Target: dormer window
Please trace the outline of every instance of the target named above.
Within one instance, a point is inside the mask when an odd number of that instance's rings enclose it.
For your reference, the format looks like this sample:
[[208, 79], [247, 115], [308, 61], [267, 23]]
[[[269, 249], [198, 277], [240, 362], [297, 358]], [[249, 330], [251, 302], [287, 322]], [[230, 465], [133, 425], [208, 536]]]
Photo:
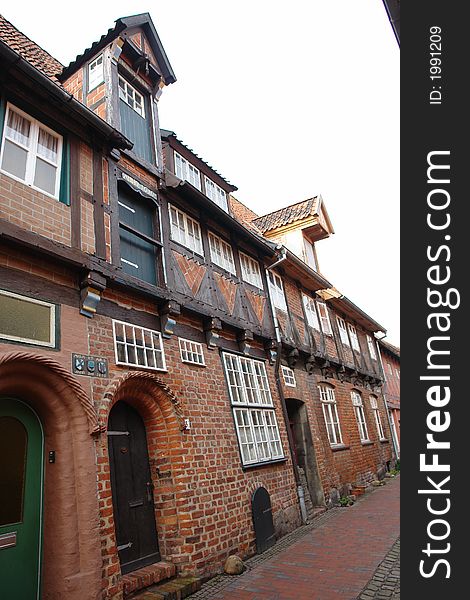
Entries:
[[227, 197], [226, 192], [205, 175], [204, 179], [206, 195], [208, 197], [220, 207], [224, 210], [228, 212]]
[[174, 151], [174, 157], [175, 173], [178, 178], [187, 181], [199, 190], [201, 190], [201, 182], [200, 171], [178, 153]]
[[119, 97], [139, 115], [143, 118], [145, 118], [144, 100], [142, 95], [134, 88], [121, 77], [119, 77]]
[[315, 253], [314, 246], [307, 238], [303, 236], [303, 258], [305, 263], [314, 270], [318, 272], [318, 267]]
[[88, 67], [88, 91], [92, 90], [99, 85], [104, 82], [103, 61], [103, 55], [101, 55], [91, 62]]

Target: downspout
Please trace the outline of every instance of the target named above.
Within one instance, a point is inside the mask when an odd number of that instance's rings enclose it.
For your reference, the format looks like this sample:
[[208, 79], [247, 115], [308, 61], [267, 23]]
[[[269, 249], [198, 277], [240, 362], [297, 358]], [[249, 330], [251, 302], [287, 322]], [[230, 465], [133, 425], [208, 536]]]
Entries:
[[[274, 324], [276, 340], [275, 378], [278, 392], [280, 398], [283, 415], [287, 432], [289, 448], [293, 469], [302, 521], [305, 525], [308, 519], [308, 515], [305, 503], [304, 491], [300, 481], [300, 477], [296, 463], [294, 449], [294, 442], [289, 422], [285, 397], [280, 376], [280, 369], [282, 345], [278, 320], [272, 298], [270, 285], [268, 280], [268, 297]], [[269, 271], [283, 262], [287, 257], [287, 250], [282, 245], [280, 258], [274, 263], [265, 269]]]
[[[376, 346], [377, 351], [384, 381], [384, 393], [382, 394], [389, 426], [390, 432], [392, 439], [392, 444], [396, 460], [400, 459], [396, 440], [392, 423], [387, 404], [386, 396], [388, 389], [387, 380], [381, 354], [380, 349], [377, 338], [375, 338]], [[385, 335], [379, 339], [382, 340], [387, 336]]]

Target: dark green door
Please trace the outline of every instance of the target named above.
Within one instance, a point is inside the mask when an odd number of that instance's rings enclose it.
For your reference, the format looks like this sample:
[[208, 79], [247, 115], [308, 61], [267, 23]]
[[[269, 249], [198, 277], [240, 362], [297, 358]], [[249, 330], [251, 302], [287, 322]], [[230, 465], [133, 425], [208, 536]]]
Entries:
[[40, 598], [41, 529], [42, 522], [43, 454], [43, 434], [41, 425], [35, 413], [25, 404], [19, 400], [0, 398], [0, 597], [4, 600], [36, 600]]

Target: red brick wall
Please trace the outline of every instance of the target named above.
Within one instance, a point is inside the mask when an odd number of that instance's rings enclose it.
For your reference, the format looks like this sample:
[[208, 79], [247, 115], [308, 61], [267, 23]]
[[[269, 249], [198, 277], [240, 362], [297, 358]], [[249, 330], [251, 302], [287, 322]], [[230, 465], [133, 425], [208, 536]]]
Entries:
[[[384, 468], [387, 461], [391, 460], [391, 437], [382, 396], [362, 387], [334, 379], [324, 380], [320, 374], [308, 374], [303, 368], [299, 367], [294, 370], [296, 382], [296, 387], [283, 386], [286, 399], [293, 398], [303, 401], [306, 407], [320, 476], [327, 503], [332, 499], [332, 493], [350, 484], [360, 483], [366, 484], [377, 478], [378, 471]], [[328, 439], [318, 387], [320, 383], [334, 387], [335, 396], [343, 441], [345, 448], [340, 450], [332, 449]], [[362, 396], [369, 438], [372, 443], [365, 445], [360, 441], [359, 431], [351, 399], [351, 392], [355, 388]], [[380, 442], [375, 421], [369, 398], [372, 393], [377, 397], [381, 421], [388, 442]]]
[[[274, 379], [273, 367], [267, 366], [286, 462], [243, 470], [241, 463], [230, 403], [219, 352], [204, 348], [206, 368], [181, 363], [177, 335], [164, 341], [168, 372], [155, 372], [156, 376], [169, 386], [178, 399], [182, 417], [191, 419], [191, 431], [181, 432], [173, 409], [163, 394], [151, 407], [149, 400], [150, 389], [135, 387], [124, 397], [137, 408], [146, 422], [151, 466], [155, 485], [156, 519], [162, 557], [178, 565], [182, 571], [198, 572], [207, 575], [220, 571], [224, 560], [229, 554], [237, 552], [244, 556], [254, 552], [254, 536], [251, 513], [251, 493], [261, 484], [270, 492], [276, 529], [280, 536], [293, 528], [299, 523], [295, 485], [289, 454], [288, 441]], [[108, 357], [110, 369], [110, 380], [93, 380], [93, 394], [102, 422], [106, 423], [113, 400], [120, 397], [118, 392], [112, 397], [104, 396], [110, 385], [127, 373], [138, 371], [115, 365], [111, 318], [97, 316], [88, 322], [90, 354]], [[105, 572], [112, 588], [118, 580], [116, 568], [118, 564], [112, 519], [106, 435], [98, 443], [99, 497], [102, 514], [103, 556]], [[170, 473], [163, 480], [158, 477], [157, 468]], [[200, 329], [202, 324], [193, 321], [192, 325]], [[112, 298], [112, 292], [106, 292], [107, 299]], [[122, 305], [128, 302], [120, 298]]]
[[0, 172], [0, 217], [14, 224], [53, 240], [69, 246], [71, 242], [71, 227], [70, 208], [57, 200], [46, 195], [26, 185], [11, 178]]

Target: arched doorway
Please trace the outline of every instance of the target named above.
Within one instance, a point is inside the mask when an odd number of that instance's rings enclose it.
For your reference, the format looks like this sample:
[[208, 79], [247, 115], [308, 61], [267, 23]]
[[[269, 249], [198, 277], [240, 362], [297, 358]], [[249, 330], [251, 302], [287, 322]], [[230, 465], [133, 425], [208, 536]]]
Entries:
[[40, 596], [40, 574], [42, 538], [43, 456], [44, 439], [42, 427], [36, 414], [24, 403], [16, 399], [0, 398], [0, 578], [2, 594], [6, 598], [20, 598], [24, 600], [37, 600]]
[[302, 401], [291, 398], [286, 398], [286, 404], [289, 420], [289, 425], [292, 432], [294, 443], [294, 452], [297, 464], [302, 470], [305, 476], [309, 493], [313, 506], [324, 506], [324, 496], [319, 474], [318, 468], [306, 406]]
[[153, 496], [153, 486], [150, 469], [145, 426], [140, 414], [125, 401], [118, 401], [110, 411], [107, 434], [111, 476], [111, 481], [117, 548], [121, 565], [121, 573], [124, 574], [159, 561], [160, 555], [158, 544]]

